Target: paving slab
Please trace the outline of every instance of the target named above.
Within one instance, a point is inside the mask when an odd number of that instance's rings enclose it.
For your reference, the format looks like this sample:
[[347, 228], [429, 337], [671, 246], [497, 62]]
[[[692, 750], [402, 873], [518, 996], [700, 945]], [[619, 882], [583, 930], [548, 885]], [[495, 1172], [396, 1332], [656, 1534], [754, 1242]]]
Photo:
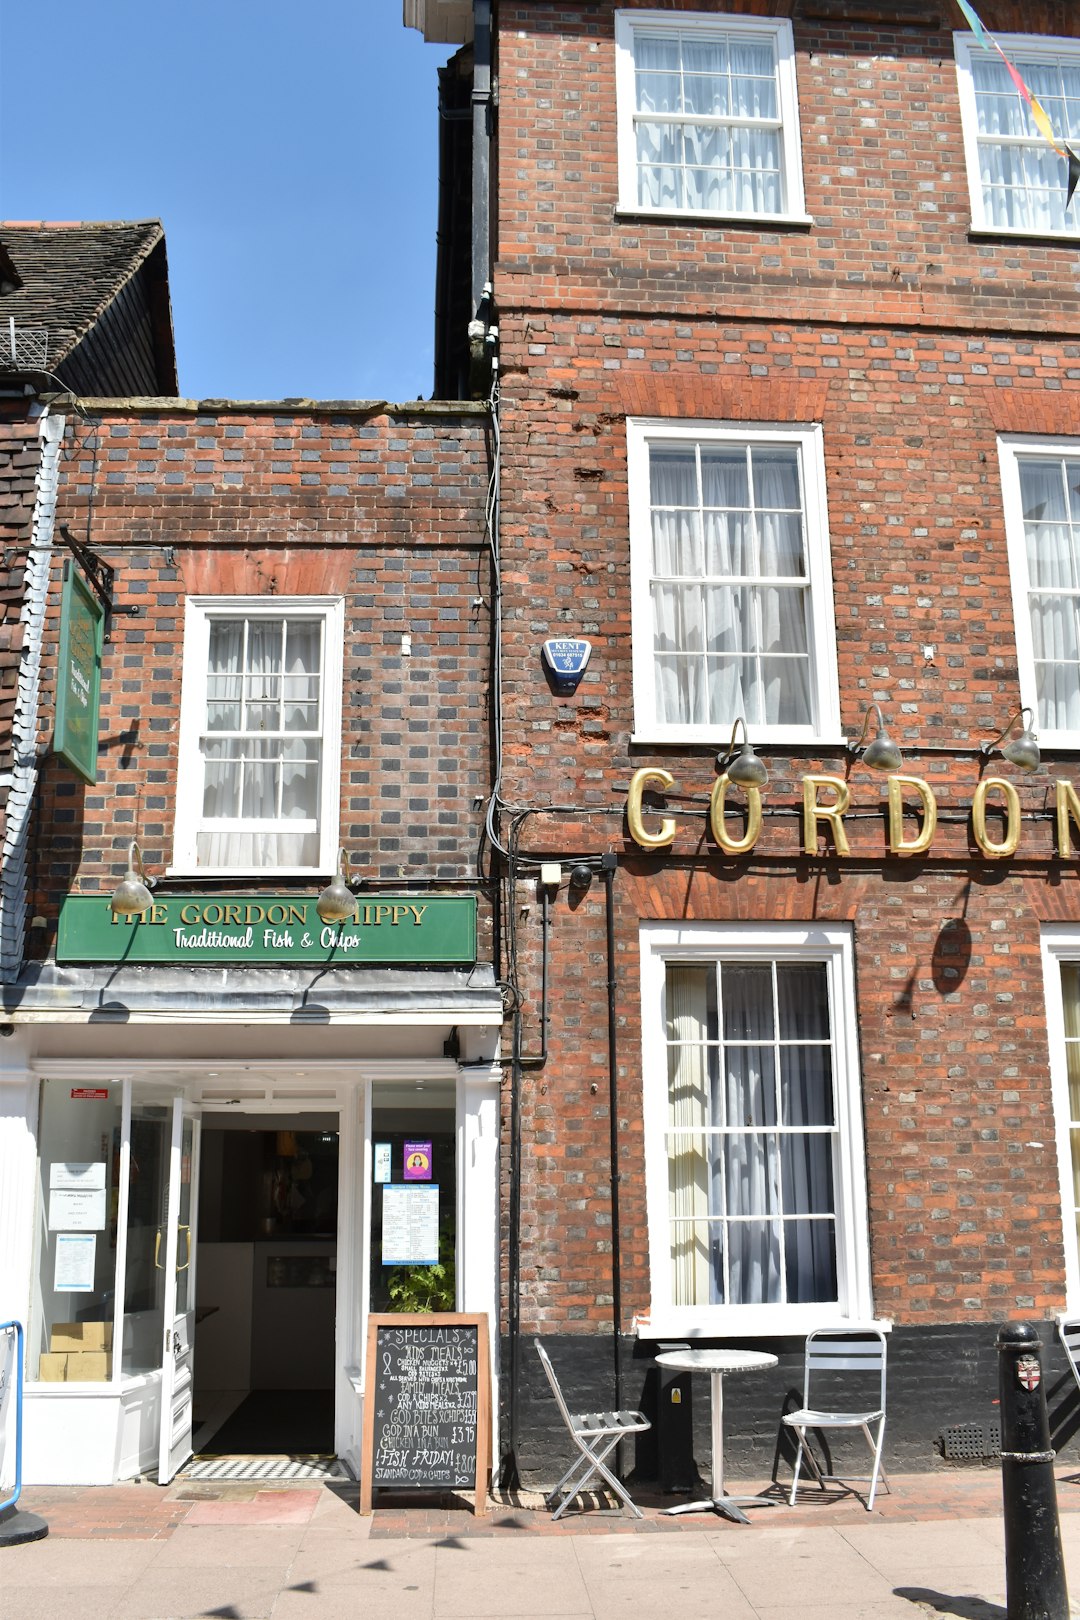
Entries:
[[742, 1536], [708, 1537], [745, 1597], [758, 1608], [788, 1604], [793, 1610], [837, 1600], [851, 1605], [881, 1599], [890, 1588], [880, 1573], [846, 1542], [839, 1530], [828, 1526], [815, 1532], [764, 1529], [754, 1533], [743, 1529]]
[[22, 1586], [11, 1583], [5, 1577], [0, 1589], [0, 1617], [4, 1620], [85, 1620], [114, 1620], [118, 1607], [128, 1590], [126, 1586]]
[[[201, 1620], [208, 1615], [227, 1616], [229, 1620], [269, 1620], [279, 1596], [279, 1582], [271, 1575], [248, 1569], [206, 1569], [199, 1571], [173, 1567], [148, 1571], [127, 1591], [115, 1607], [111, 1620]], [[315, 1619], [316, 1611], [309, 1601], [308, 1613]], [[68, 1619], [78, 1615], [77, 1608]]]
[[185, 1518], [186, 1525], [307, 1525], [319, 1504], [321, 1489], [315, 1488], [299, 1490], [260, 1489], [248, 1500], [201, 1500], [192, 1505]]
[[158, 1547], [153, 1541], [105, 1542], [59, 1538], [54, 1540], [51, 1536], [40, 1541], [3, 1549], [0, 1554], [1, 1593], [14, 1586], [58, 1587], [76, 1584], [84, 1587], [130, 1585], [153, 1563]]
[[435, 1614], [440, 1617], [479, 1620], [483, 1617], [512, 1617], [516, 1620], [540, 1612], [551, 1617], [591, 1612], [590, 1601], [573, 1542], [516, 1537], [505, 1540], [471, 1540], [454, 1545], [443, 1540], [436, 1549]]
[[701, 1612], [707, 1594], [708, 1611], [723, 1615], [725, 1620], [755, 1620], [756, 1613], [713, 1548], [700, 1539], [632, 1538], [584, 1539], [574, 1545], [596, 1620], [620, 1620], [624, 1617], [647, 1616], [649, 1620], [682, 1620]]
[[279, 1568], [283, 1576], [299, 1549], [306, 1527], [293, 1525], [240, 1525], [194, 1524], [189, 1521], [165, 1541], [157, 1545], [154, 1563], [156, 1567], [231, 1568], [245, 1566]]

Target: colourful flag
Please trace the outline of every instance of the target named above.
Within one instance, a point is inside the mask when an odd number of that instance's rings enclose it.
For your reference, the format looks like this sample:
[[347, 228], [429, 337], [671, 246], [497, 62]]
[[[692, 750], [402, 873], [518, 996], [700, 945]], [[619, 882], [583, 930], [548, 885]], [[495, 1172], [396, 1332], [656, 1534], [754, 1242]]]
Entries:
[[1080, 180], [1080, 158], [1067, 143], [1057, 138], [1048, 115], [994, 37], [987, 31], [968, 0], [957, 0], [957, 4], [969, 24], [978, 43], [986, 49], [994, 49], [1001, 58], [1021, 98], [1030, 105], [1032, 117], [1040, 134], [1068, 162], [1068, 179], [1065, 208], [1069, 207]]

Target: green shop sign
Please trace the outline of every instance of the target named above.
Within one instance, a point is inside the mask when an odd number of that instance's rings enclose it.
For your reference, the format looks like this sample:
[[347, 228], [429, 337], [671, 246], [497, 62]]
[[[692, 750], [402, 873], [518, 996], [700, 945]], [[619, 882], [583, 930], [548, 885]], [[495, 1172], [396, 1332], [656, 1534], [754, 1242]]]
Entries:
[[61, 604], [55, 722], [53, 744], [54, 752], [65, 760], [90, 784], [97, 780], [100, 681], [104, 608], [70, 561], [64, 564]]
[[476, 900], [474, 896], [361, 895], [353, 922], [326, 924], [318, 916], [315, 898], [284, 895], [169, 895], [158, 900], [138, 917], [113, 917], [108, 895], [70, 896], [61, 905], [56, 955], [58, 962], [211, 965], [227, 963], [249, 966], [291, 963], [316, 967], [380, 964], [473, 964], [476, 959]]

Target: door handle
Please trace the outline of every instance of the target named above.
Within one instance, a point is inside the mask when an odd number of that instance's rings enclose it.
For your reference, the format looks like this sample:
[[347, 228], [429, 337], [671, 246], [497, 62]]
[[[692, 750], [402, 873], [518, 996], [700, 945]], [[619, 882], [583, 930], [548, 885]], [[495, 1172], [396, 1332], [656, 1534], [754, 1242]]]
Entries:
[[154, 1257], [154, 1265], [155, 1269], [163, 1269], [160, 1263], [160, 1252], [162, 1237], [162, 1231], [159, 1226], [156, 1233]]
[[190, 1266], [191, 1258], [191, 1229], [190, 1225], [178, 1225], [178, 1239], [180, 1234], [184, 1235], [186, 1242], [185, 1259], [183, 1264], [177, 1263], [177, 1272], [186, 1270]]

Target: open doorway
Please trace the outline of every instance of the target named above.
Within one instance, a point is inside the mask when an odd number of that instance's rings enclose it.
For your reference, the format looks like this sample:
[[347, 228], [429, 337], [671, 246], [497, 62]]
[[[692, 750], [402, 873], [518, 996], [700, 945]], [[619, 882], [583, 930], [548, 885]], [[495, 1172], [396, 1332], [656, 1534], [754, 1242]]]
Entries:
[[208, 1116], [204, 1117], [199, 1185], [195, 1374], [193, 1447], [196, 1456], [328, 1456], [334, 1453], [334, 1411], [339, 1143], [337, 1114]]

